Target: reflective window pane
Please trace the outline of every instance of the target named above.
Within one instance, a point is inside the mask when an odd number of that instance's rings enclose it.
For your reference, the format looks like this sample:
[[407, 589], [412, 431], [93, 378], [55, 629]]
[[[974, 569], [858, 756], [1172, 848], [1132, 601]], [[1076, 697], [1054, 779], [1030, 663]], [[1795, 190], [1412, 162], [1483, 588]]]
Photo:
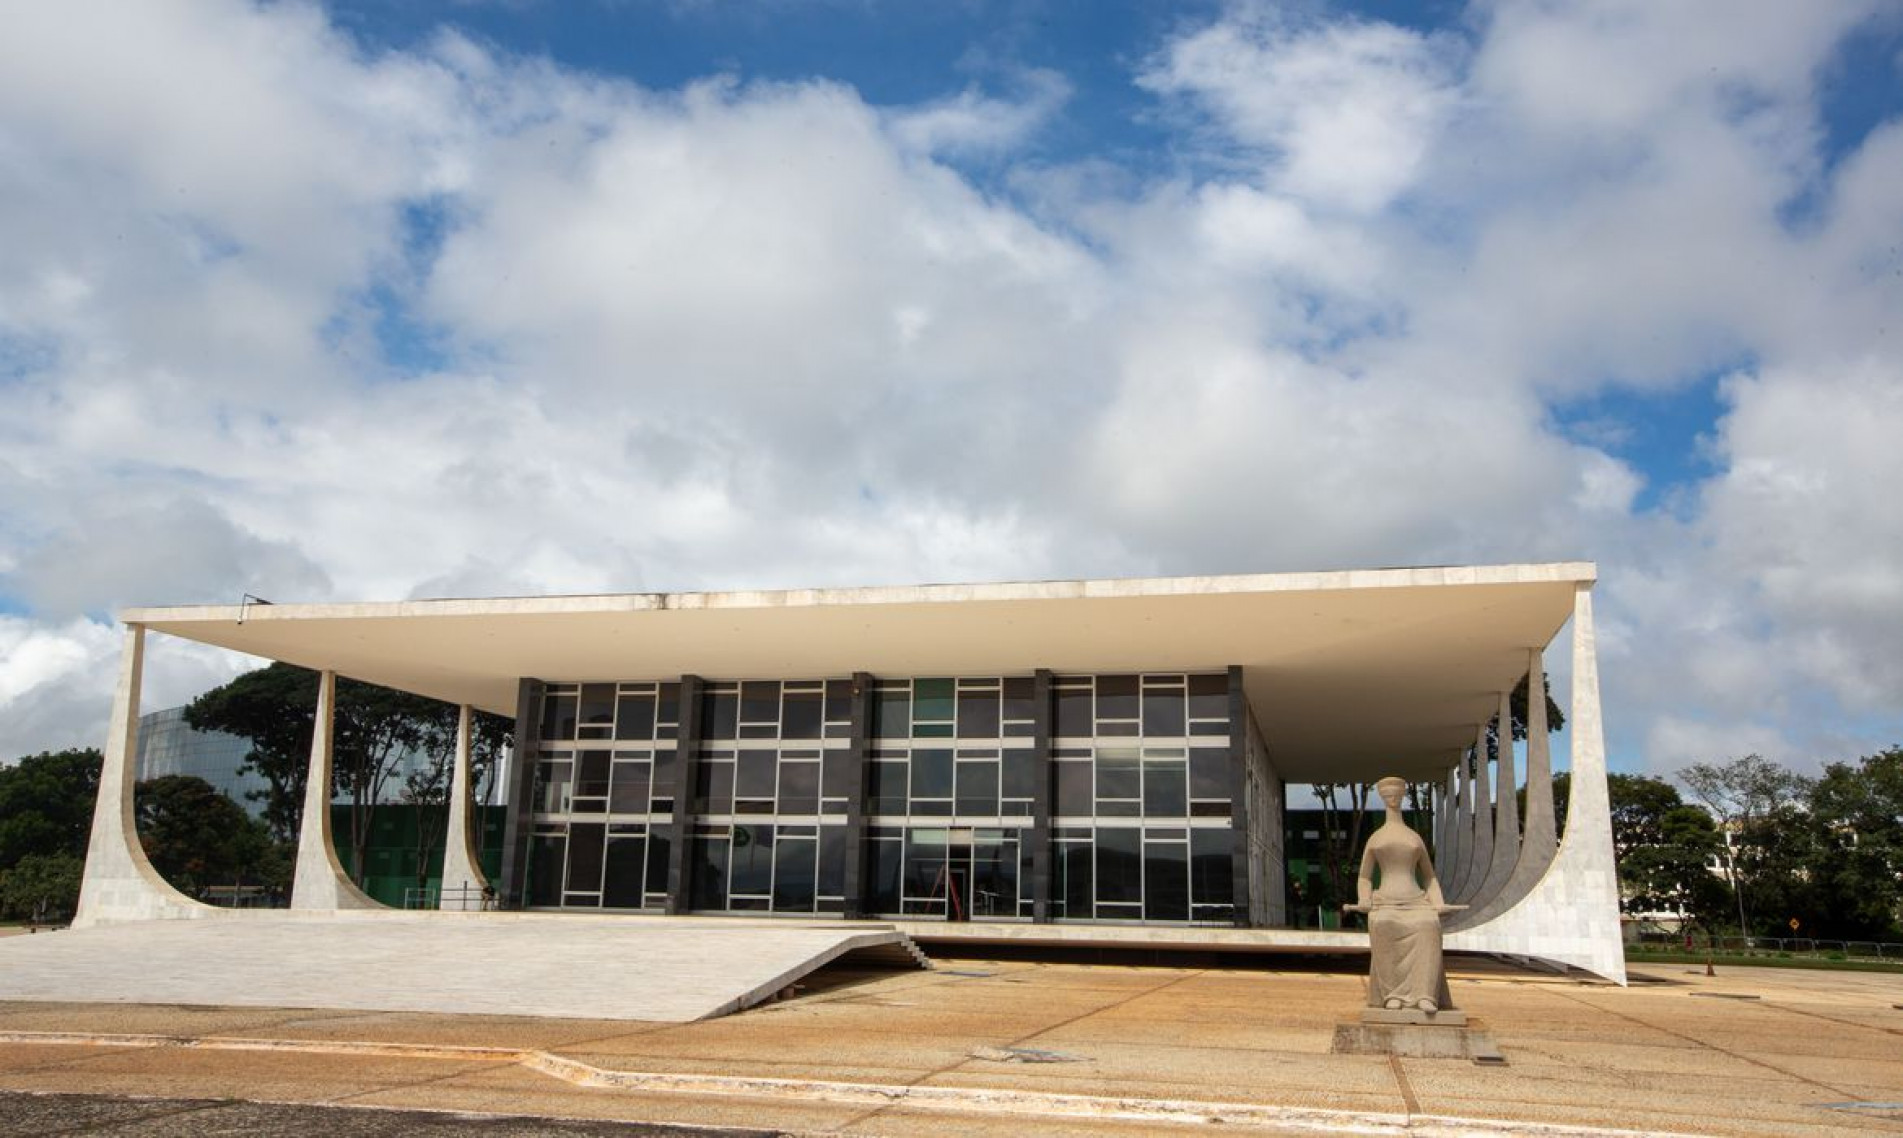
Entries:
[[1228, 715], [1228, 678], [1226, 674], [1194, 675], [1188, 677], [1189, 712], [1191, 718], [1206, 719], [1226, 719]]
[[912, 799], [927, 798], [950, 798], [953, 794], [953, 751], [946, 748], [920, 747], [913, 750], [911, 762], [911, 795]]
[[581, 891], [595, 892], [601, 889], [603, 849], [605, 826], [600, 823], [578, 823], [570, 826], [568, 848], [568, 866], [565, 890], [570, 893]]
[[741, 750], [738, 755], [734, 797], [750, 799], [772, 799], [775, 793], [776, 771], [778, 756], [774, 750]]
[[779, 720], [780, 683], [776, 681], [750, 681], [742, 684], [740, 694], [740, 722], [750, 724], [777, 724]]
[[823, 733], [825, 706], [823, 692], [815, 691], [789, 691], [785, 693], [781, 737], [787, 739], [820, 739]]
[[1093, 764], [1088, 761], [1066, 761], [1056, 763], [1056, 800], [1054, 813], [1063, 816], [1090, 816], [1094, 811], [1093, 776]]
[[1189, 919], [1188, 844], [1180, 842], [1147, 842], [1144, 847], [1145, 920], [1182, 921]]
[[775, 844], [772, 893], [774, 910], [782, 912], [812, 912], [815, 900], [817, 842], [811, 839], [782, 839]]
[[816, 891], [820, 897], [843, 896], [848, 852], [847, 831], [844, 826], [825, 826], [820, 829]]
[[819, 804], [820, 763], [812, 761], [783, 761], [780, 765], [779, 811], [786, 814], [801, 815], [817, 813]]
[[956, 812], [961, 815], [996, 816], [999, 812], [999, 766], [996, 762], [981, 761], [977, 762], [961, 762], [956, 765]]
[[1143, 718], [1143, 733], [1148, 736], [1184, 736], [1187, 732], [1187, 724], [1184, 694], [1179, 690], [1163, 690], [1151, 689], [1145, 691], [1142, 698]]
[[532, 906], [554, 906], [560, 904], [563, 878], [566, 865], [566, 838], [562, 835], [537, 835], [531, 839], [529, 852], [528, 893], [528, 904]]
[[732, 739], [737, 737], [739, 698], [736, 692], [710, 692], [703, 695], [703, 720], [702, 725], [703, 737], [709, 739]]
[[928, 723], [948, 723], [954, 720], [954, 702], [955, 680], [947, 678], [917, 679], [913, 684], [914, 705], [913, 710], [913, 720], [915, 724]]
[[614, 720], [615, 700], [615, 685], [610, 683], [598, 684], [586, 684], [582, 686], [580, 702], [580, 717], [582, 725], [597, 726], [611, 726]]
[[1096, 831], [1096, 898], [1100, 903], [1141, 902], [1143, 873], [1141, 831], [1134, 828], [1099, 827]]
[[1234, 792], [1231, 785], [1228, 747], [1191, 747], [1189, 759], [1191, 795], [1197, 798], [1231, 798]]
[[1107, 675], [1096, 677], [1097, 706], [1096, 715], [1097, 720], [1135, 720], [1139, 718], [1139, 677], [1132, 675]]
[[730, 894], [769, 894], [771, 887], [773, 844], [773, 828], [767, 825], [734, 825], [733, 830], [729, 888]]
[[622, 740], [647, 740], [653, 737], [655, 722], [655, 701], [653, 695], [624, 695], [619, 698], [615, 718], [615, 738]]
[[901, 911], [900, 887], [903, 864], [903, 845], [901, 841], [882, 840], [871, 842], [871, 861], [867, 895], [867, 905], [869, 912], [877, 914], [895, 914]]
[[606, 867], [602, 902], [604, 907], [634, 909], [642, 907], [644, 893], [646, 841], [644, 837], [611, 838], [607, 846]]
[[1141, 763], [1139, 753], [1135, 748], [1115, 747], [1098, 748], [1096, 759], [1098, 801], [1117, 799], [1135, 800], [1141, 798]]
[[875, 710], [875, 737], [893, 739], [908, 738], [911, 732], [911, 695], [907, 689], [883, 689], [878, 692]]
[[712, 838], [696, 837], [690, 841], [690, 855], [693, 860], [692, 894], [691, 907], [700, 910], [719, 910], [727, 907], [727, 881], [730, 839], [724, 837]]
[[1145, 815], [1151, 817], [1184, 817], [1187, 812], [1187, 789], [1185, 765], [1179, 761], [1146, 761], [1144, 765], [1143, 790]]
[[1088, 737], [1094, 734], [1093, 694], [1089, 687], [1079, 688], [1060, 688], [1055, 691], [1056, 714], [1055, 735], [1059, 737]]
[[960, 738], [991, 738], [999, 735], [1001, 723], [1000, 710], [1000, 694], [996, 691], [985, 690], [975, 691], [968, 690], [957, 693], [957, 733]]
[[1190, 833], [1192, 884], [1192, 898], [1196, 904], [1233, 904], [1233, 872], [1232, 853], [1234, 846], [1233, 830], [1225, 829], [1193, 829]]

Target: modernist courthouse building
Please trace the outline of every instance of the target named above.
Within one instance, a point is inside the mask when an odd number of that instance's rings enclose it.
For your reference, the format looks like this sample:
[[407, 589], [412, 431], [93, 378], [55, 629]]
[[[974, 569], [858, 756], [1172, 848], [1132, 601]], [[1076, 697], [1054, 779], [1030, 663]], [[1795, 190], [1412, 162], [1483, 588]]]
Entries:
[[[1549, 959], [1622, 979], [1587, 563], [1277, 575], [793, 591], [138, 609], [127, 612], [124, 664], [79, 918], [82, 923], [202, 914], [158, 880], [131, 839], [129, 775], [145, 635], [156, 631], [323, 671], [311, 793], [328, 783], [331, 677], [339, 674], [515, 717], [516, 738], [499, 893], [506, 907], [597, 912], [743, 914], [985, 924], [1006, 938], [1087, 928], [1154, 942], [1157, 929], [1263, 946], [1354, 944], [1358, 934], [1287, 930], [1282, 838], [1287, 785], [1399, 775], [1435, 787], [1437, 860], [1450, 899], [1467, 903], [1448, 946]], [[1514, 791], [1523, 774], [1511, 751], [1489, 764], [1487, 729], [1520, 679], [1541, 676], [1543, 652], [1572, 623], [1571, 818], [1563, 847], [1556, 841], [1542, 700], [1526, 748], [1527, 819], [1518, 819]], [[306, 809], [294, 908], [370, 907], [338, 870], [323, 809]], [[461, 816], [453, 819], [443, 884], [480, 884]]]

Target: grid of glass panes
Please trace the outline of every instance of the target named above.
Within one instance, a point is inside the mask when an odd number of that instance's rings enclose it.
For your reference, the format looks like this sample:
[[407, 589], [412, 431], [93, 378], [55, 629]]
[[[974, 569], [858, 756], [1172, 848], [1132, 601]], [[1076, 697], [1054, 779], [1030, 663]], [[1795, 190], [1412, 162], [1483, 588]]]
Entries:
[[1234, 916], [1231, 866], [1233, 790], [1229, 758], [1228, 678], [1219, 673], [1058, 676], [1053, 679], [1054, 723], [1052, 753], [1054, 767], [1052, 907], [1057, 919], [1162, 922], [1230, 922]]
[[1029, 834], [1038, 773], [1035, 748], [1035, 683], [1031, 676], [1012, 677], [949, 677], [878, 680], [874, 694], [867, 839], [871, 858], [866, 910], [879, 914], [1010, 920], [1032, 915]]
[[532, 827], [528, 862], [529, 906], [655, 910], [665, 904], [669, 843], [666, 828], [672, 818], [678, 778], [679, 687], [678, 683], [551, 683], [544, 688], [538, 724], [538, 749], [531, 803]]
[[689, 848], [692, 888], [689, 904], [694, 910], [801, 913], [842, 912], [847, 849], [845, 819], [856, 787], [850, 745], [852, 680], [808, 680], [707, 683], [702, 692], [702, 735], [692, 809], [695, 820]]

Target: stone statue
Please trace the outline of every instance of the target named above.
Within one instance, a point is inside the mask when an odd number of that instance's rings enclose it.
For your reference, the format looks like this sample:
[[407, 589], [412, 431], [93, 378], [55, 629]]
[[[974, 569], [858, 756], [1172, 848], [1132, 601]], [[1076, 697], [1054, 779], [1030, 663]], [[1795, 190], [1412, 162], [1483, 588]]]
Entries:
[[1466, 908], [1445, 903], [1425, 842], [1403, 819], [1401, 805], [1407, 784], [1402, 778], [1388, 776], [1375, 784], [1386, 809], [1386, 819], [1366, 843], [1357, 881], [1357, 903], [1344, 909], [1368, 914], [1371, 954], [1368, 1007], [1391, 1013], [1412, 1012], [1429, 1019], [1451, 1007], [1442, 959], [1441, 915]]

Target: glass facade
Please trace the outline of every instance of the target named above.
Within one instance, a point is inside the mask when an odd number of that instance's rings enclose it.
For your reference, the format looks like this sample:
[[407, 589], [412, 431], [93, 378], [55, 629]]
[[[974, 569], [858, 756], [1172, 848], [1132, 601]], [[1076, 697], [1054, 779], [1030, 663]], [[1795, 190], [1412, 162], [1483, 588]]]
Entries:
[[1226, 674], [1057, 676], [1052, 682], [1055, 719], [1052, 759], [1054, 773], [1052, 906], [1058, 920], [1232, 923], [1235, 914], [1232, 879], [1234, 788], [1231, 767], [1229, 696]]
[[[700, 683], [692, 787], [680, 787], [683, 685], [676, 683], [549, 683], [540, 696], [524, 901], [534, 907], [658, 910], [668, 905], [670, 832], [685, 833], [682, 910], [711, 912], [866, 915], [957, 920], [1031, 920], [1037, 910], [1039, 841], [1047, 854], [1046, 909], [1052, 920], [1229, 923], [1237, 916], [1233, 880], [1238, 789], [1232, 768], [1229, 680], [1227, 674], [1134, 674], [1011, 676], [876, 678], [857, 693], [852, 679]], [[853, 738], [857, 699], [864, 738]]]
[[665, 904], [670, 850], [667, 829], [673, 819], [680, 766], [676, 747], [680, 716], [679, 683], [548, 684], [542, 702], [530, 806], [532, 824], [524, 902], [535, 907], [657, 909]]

